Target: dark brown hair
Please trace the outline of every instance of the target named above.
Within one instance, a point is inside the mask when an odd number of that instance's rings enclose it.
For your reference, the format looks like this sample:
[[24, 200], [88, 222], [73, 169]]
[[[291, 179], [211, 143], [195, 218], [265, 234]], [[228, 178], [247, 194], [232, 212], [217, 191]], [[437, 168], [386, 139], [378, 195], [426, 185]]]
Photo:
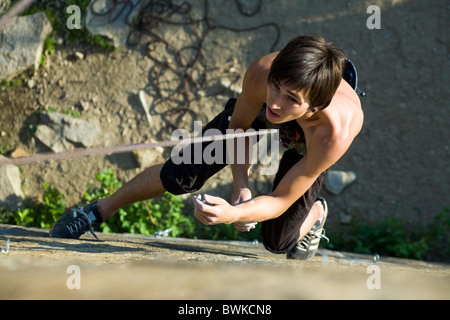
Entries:
[[275, 81], [296, 90], [304, 90], [311, 103], [311, 108], [321, 107], [321, 109], [326, 108], [330, 103], [341, 81], [345, 64], [345, 54], [333, 43], [327, 43], [325, 39], [319, 35], [316, 34], [308, 36], [302, 36], [292, 39], [278, 55], [272, 64], [268, 79], [270, 84]]

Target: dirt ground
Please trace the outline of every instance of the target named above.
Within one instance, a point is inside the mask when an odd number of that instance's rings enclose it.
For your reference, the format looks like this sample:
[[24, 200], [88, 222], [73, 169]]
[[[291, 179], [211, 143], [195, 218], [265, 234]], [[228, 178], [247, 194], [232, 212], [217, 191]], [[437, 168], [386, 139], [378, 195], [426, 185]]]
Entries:
[[[65, 42], [57, 46], [55, 54], [49, 57], [47, 65], [32, 76], [35, 81], [34, 87], [0, 88], [0, 146], [8, 152], [20, 147], [30, 154], [49, 151], [33, 137], [33, 130], [39, 122], [37, 111], [50, 107], [60, 110], [78, 110], [84, 119], [96, 119], [100, 122], [104, 137], [101, 146], [115, 146], [170, 138], [171, 128], [167, 121], [191, 130], [193, 120], [212, 119], [232, 94], [219, 85], [221, 80], [226, 79], [239, 86], [247, 66], [256, 58], [269, 53], [273, 45], [279, 50], [294, 36], [314, 32], [322, 34], [327, 40], [337, 42], [359, 69], [359, 88], [370, 94], [362, 100], [365, 113], [365, 126], [348, 153], [333, 167], [340, 170], [351, 170], [357, 173], [358, 179], [340, 195], [335, 196], [323, 191], [330, 205], [329, 225], [339, 224], [341, 215], [360, 215], [369, 222], [378, 220], [392, 213], [406, 222], [428, 222], [449, 205], [449, 143], [448, 82], [449, 59], [448, 22], [449, 4], [444, 0], [389, 0], [353, 1], [299, 0], [263, 1], [260, 10], [255, 11], [259, 1], [245, 1], [250, 11], [257, 12], [252, 16], [244, 16], [238, 9], [237, 1], [214, 0], [208, 11], [209, 25], [204, 22], [182, 25], [161, 23], [153, 30], [171, 46], [156, 43], [146, 44], [150, 38], [143, 37], [139, 45], [110, 53], [86, 47], [73, 47]], [[65, 194], [68, 206], [79, 202], [95, 174], [108, 167], [113, 169], [120, 180], [126, 181], [140, 172], [131, 154], [123, 154], [20, 167], [25, 196], [40, 197], [45, 180]], [[195, 44], [208, 29], [208, 33], [202, 43], [202, 59], [186, 72], [178, 73], [176, 50]], [[205, 186], [203, 191], [229, 198], [231, 189], [228, 168]], [[366, 27], [368, 5], [375, 5], [381, 8], [381, 30], [371, 30]], [[153, 121], [150, 127], [137, 97], [140, 89], [156, 99], [150, 109]], [[201, 18], [204, 13], [201, 1], [192, 2], [191, 16]], [[245, 29], [266, 24], [275, 24], [240, 32], [228, 30], [222, 26]], [[176, 108], [187, 105], [193, 112], [169, 114]], [[253, 187], [255, 195], [271, 186], [267, 182]], [[184, 74], [189, 74], [195, 82], [186, 85]], [[74, 52], [83, 52], [84, 59], [74, 59]], [[184, 54], [191, 58], [193, 53], [183, 49]], [[276, 44], [278, 29], [281, 34]], [[221, 26], [211, 30], [211, 25]], [[175, 66], [175, 71], [165, 66]]]

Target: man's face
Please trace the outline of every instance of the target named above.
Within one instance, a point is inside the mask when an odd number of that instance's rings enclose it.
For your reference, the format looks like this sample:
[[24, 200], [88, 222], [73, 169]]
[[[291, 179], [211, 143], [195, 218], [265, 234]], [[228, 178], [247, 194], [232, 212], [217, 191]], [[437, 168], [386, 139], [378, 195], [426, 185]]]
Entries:
[[310, 103], [308, 98], [304, 94], [304, 90], [294, 90], [274, 80], [273, 82], [268, 84], [267, 91], [267, 107], [266, 116], [269, 121], [275, 124], [283, 123], [301, 118], [310, 110]]

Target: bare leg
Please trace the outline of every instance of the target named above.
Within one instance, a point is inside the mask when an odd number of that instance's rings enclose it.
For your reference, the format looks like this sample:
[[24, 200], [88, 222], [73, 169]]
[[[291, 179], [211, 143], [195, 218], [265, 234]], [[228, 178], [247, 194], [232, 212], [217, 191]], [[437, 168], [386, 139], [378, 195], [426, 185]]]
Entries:
[[140, 201], [148, 200], [161, 195], [166, 191], [163, 186], [160, 178], [160, 174], [163, 164], [159, 164], [148, 168], [134, 178], [123, 186], [115, 193], [111, 196], [98, 201], [98, 210], [104, 221], [110, 218], [121, 208], [127, 205]]
[[321, 201], [316, 201], [313, 205], [310, 211], [310, 212], [302, 225], [300, 229], [300, 235], [298, 241], [299, 241], [305, 237], [317, 221], [322, 219], [324, 215], [324, 208]]

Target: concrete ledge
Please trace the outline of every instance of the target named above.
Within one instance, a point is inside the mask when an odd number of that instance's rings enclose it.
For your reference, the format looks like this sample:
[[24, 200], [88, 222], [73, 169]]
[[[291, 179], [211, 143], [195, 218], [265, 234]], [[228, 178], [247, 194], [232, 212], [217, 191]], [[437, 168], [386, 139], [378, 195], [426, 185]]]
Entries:
[[[450, 299], [450, 269], [448, 265], [434, 264], [418, 261], [383, 257], [375, 264], [371, 256], [322, 250], [310, 261], [287, 261], [283, 255], [274, 255], [266, 251], [261, 244], [237, 242], [163, 238], [124, 234], [98, 234], [100, 242], [87, 235], [80, 240], [50, 239], [47, 230], [0, 225], [0, 248], [5, 250], [7, 238], [10, 244], [8, 253], [0, 253], [0, 299], [203, 299], [208, 300], [249, 299], [253, 300], [268, 299], [284, 300], [299, 299]], [[380, 289], [369, 289], [368, 283], [375, 274], [373, 267], [378, 268]], [[72, 278], [75, 274], [72, 267], [78, 268], [80, 289], [70, 289]]]

